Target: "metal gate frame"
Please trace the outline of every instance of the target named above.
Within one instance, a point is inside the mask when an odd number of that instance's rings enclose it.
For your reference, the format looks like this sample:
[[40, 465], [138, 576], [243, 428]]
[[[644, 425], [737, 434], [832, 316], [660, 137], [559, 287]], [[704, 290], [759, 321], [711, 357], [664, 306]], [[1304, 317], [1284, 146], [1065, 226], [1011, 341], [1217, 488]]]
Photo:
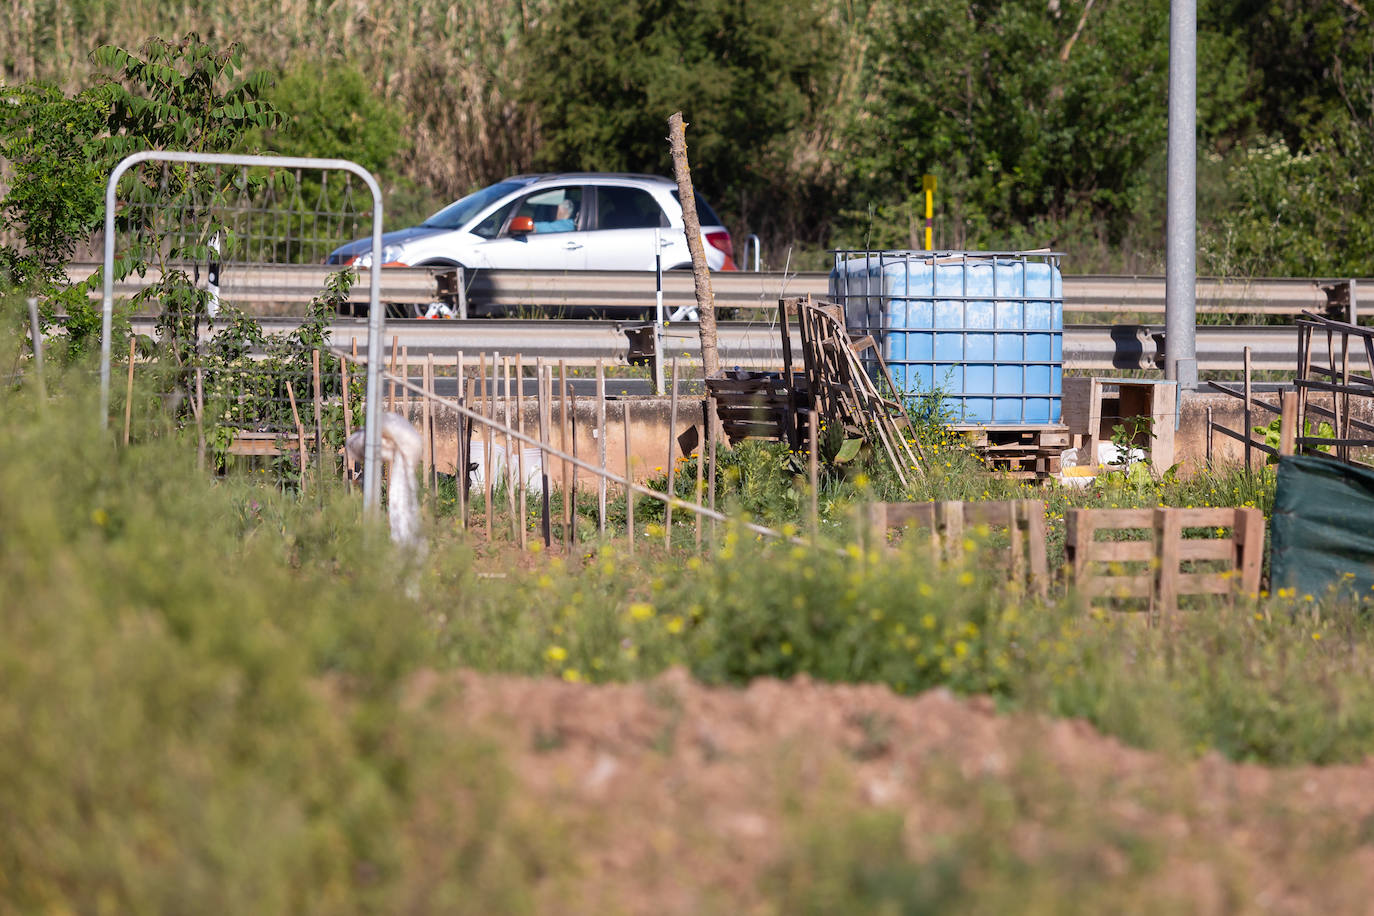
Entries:
[[106, 185], [100, 384], [101, 429], [108, 428], [113, 300], [114, 225], [117, 183], [125, 171], [141, 162], [154, 161], [233, 166], [331, 170], [347, 171], [359, 177], [369, 188], [373, 201], [372, 245], [365, 401], [365, 432], [363, 488], [365, 514], [378, 512], [380, 499], [380, 462], [378, 456], [380, 421], [380, 371], [384, 357], [382, 349], [385, 327], [385, 312], [380, 306], [380, 271], [382, 247], [383, 204], [379, 185], [369, 170], [349, 160], [254, 155], [206, 154], [171, 151], [144, 151], [127, 156], [116, 165]]

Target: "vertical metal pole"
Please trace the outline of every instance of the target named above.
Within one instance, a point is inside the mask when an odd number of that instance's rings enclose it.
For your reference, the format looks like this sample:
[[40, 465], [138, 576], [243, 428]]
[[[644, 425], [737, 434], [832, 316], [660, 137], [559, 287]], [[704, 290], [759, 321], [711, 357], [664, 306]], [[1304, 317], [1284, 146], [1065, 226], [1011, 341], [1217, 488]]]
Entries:
[[1196, 280], [1196, 0], [1170, 0], [1170, 51], [1167, 177], [1165, 378], [1177, 380], [1180, 392], [1197, 388], [1195, 332], [1196, 318], [1195, 284]]
[[32, 348], [38, 392], [41, 401], [46, 401], [46, 393], [44, 377], [43, 343], [36, 298], [29, 297], [27, 303], [30, 319]]

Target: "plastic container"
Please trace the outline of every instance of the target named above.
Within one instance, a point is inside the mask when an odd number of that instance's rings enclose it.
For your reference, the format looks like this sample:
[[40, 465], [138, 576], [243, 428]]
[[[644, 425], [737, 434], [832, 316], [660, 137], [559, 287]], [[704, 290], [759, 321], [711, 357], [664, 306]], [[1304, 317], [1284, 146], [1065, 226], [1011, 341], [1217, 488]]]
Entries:
[[838, 251], [830, 280], [830, 296], [844, 306], [849, 330], [874, 335], [897, 387], [908, 396], [940, 390], [957, 423], [969, 425], [1049, 425], [1061, 421], [1063, 296], [1058, 254], [1037, 252], [890, 252]]

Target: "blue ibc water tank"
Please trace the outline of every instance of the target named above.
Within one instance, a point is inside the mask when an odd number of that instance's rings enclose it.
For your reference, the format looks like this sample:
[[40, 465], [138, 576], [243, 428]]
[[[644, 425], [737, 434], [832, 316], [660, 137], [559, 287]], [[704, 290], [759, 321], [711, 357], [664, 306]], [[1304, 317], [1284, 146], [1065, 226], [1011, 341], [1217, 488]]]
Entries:
[[830, 277], [830, 295], [845, 306], [849, 329], [875, 335], [897, 387], [910, 396], [940, 389], [958, 424], [1031, 425], [1059, 423], [1061, 409], [1063, 304], [1062, 281], [1057, 254], [956, 252], [837, 252], [836, 266]]

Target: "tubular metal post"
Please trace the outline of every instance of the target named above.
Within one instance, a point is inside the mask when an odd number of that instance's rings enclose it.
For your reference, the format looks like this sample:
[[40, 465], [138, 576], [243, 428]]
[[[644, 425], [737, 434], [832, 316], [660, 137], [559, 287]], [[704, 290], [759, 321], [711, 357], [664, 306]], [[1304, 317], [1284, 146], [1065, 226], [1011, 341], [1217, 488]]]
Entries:
[[1166, 378], [1177, 381], [1180, 392], [1197, 388], [1196, 338], [1196, 0], [1170, 0], [1169, 106], [1167, 170], [1166, 292], [1165, 366]]
[[37, 307], [37, 299], [31, 296], [27, 301], [31, 327], [31, 339], [34, 358], [34, 365], [40, 401], [46, 401], [42, 336]]
[[116, 193], [119, 180], [127, 170], [144, 161], [152, 161], [295, 169], [343, 170], [358, 176], [370, 190], [373, 202], [370, 284], [364, 461], [364, 510], [370, 514], [380, 510], [380, 485], [378, 451], [380, 428], [380, 355], [385, 325], [385, 313], [380, 307], [380, 269], [382, 249], [383, 204], [379, 184], [368, 170], [350, 161], [338, 159], [197, 153], [170, 151], [143, 151], [124, 157], [112, 171], [106, 187], [105, 206], [100, 385], [100, 422], [102, 430], [108, 427], [113, 300]]

